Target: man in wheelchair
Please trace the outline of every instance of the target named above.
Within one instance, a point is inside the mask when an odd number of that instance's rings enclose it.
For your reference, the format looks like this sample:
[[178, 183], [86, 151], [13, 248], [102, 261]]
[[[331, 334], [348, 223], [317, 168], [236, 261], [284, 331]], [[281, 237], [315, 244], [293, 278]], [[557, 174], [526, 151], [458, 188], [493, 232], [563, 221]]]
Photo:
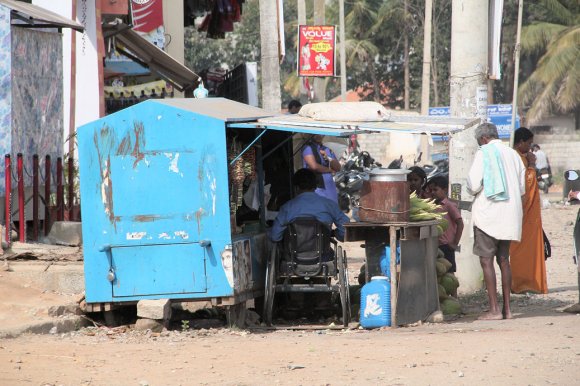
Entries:
[[[271, 326], [274, 309], [274, 298], [276, 293], [285, 293], [290, 296], [302, 292], [319, 293], [329, 306], [329, 295], [339, 294], [342, 311], [342, 319], [344, 326], [348, 326], [350, 319], [350, 302], [348, 288], [348, 279], [346, 255], [333, 239], [344, 240], [344, 224], [350, 220], [340, 209], [337, 203], [314, 192], [317, 186], [316, 174], [308, 169], [301, 169], [295, 173], [293, 182], [297, 190], [297, 196], [282, 206], [268, 233], [269, 238], [275, 243], [266, 267], [263, 319], [266, 324]], [[287, 302], [293, 300], [286, 296], [285, 311], [292, 309]], [[318, 296], [308, 297], [316, 302]], [[332, 231], [333, 223], [337, 229]], [[304, 304], [298, 308], [303, 309]], [[334, 244], [334, 250], [330, 247]]]
[[327, 225], [330, 231], [333, 223], [336, 227], [333, 236], [342, 242], [344, 238], [344, 224], [349, 222], [349, 218], [341, 211], [337, 203], [329, 199], [314, 193], [317, 186], [317, 181], [315, 173], [308, 169], [300, 169], [294, 175], [293, 182], [296, 189], [296, 197], [286, 203], [281, 207], [272, 227], [269, 232], [270, 239], [275, 242], [279, 242], [283, 240], [284, 234], [289, 224], [300, 218], [314, 218], [320, 222]]

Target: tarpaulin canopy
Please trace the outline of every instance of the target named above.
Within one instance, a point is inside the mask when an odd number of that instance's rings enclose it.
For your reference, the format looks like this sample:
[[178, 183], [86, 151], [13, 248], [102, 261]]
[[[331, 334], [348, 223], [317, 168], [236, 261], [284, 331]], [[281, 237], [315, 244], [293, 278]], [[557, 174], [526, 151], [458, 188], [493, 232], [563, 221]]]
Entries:
[[323, 121], [305, 117], [297, 115], [283, 115], [261, 118], [256, 121], [237, 125], [230, 125], [230, 127], [252, 127], [277, 130], [303, 132], [327, 135], [336, 135], [331, 133], [340, 131], [375, 132], [393, 132], [415, 134], [443, 135], [464, 130], [474, 126], [480, 122], [479, 118], [464, 118], [438, 117], [415, 115], [402, 115], [392, 114], [389, 120], [364, 122], [356, 121]]

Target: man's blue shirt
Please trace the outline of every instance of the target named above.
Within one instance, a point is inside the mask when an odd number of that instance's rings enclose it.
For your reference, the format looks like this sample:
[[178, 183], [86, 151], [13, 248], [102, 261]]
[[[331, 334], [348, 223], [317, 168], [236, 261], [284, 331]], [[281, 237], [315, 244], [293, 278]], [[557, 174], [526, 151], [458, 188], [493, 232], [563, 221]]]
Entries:
[[349, 222], [349, 218], [341, 211], [337, 203], [325, 197], [323, 197], [313, 192], [304, 192], [283, 205], [274, 221], [269, 233], [271, 240], [276, 242], [282, 240], [284, 232], [288, 224], [297, 218], [310, 216], [315, 218], [319, 221], [328, 225], [329, 229], [333, 223], [336, 225], [336, 235], [338, 239], [342, 241], [344, 237], [344, 229], [343, 224]]
[[[334, 201], [334, 202], [338, 202], [338, 194], [336, 186], [333, 177], [332, 173], [328, 172], [329, 173], [322, 173], [325, 189], [318, 188], [314, 191], [320, 195]], [[317, 151], [324, 150], [328, 156], [329, 160], [335, 159], [336, 161], [337, 158], [330, 148], [320, 144], [313, 143]], [[314, 155], [311, 146], [305, 146], [303, 150], [302, 156], [303, 160], [303, 168], [309, 168], [305, 160], [304, 162], [304, 157], [308, 155]], [[323, 161], [323, 166], [330, 167], [330, 161], [327, 162]]]

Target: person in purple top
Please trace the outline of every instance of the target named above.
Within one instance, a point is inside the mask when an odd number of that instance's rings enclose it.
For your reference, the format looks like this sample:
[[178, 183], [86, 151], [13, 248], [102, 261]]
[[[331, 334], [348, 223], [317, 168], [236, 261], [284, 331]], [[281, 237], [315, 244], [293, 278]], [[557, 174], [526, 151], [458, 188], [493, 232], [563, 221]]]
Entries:
[[313, 217], [331, 228], [333, 224], [336, 226], [335, 237], [341, 241], [344, 239], [345, 230], [343, 225], [350, 220], [340, 209], [337, 203], [319, 195], [314, 192], [316, 188], [316, 175], [310, 169], [301, 169], [294, 174], [293, 182], [297, 189], [297, 195], [291, 200], [285, 203], [280, 209], [268, 233], [269, 238], [275, 242], [281, 241], [288, 224], [292, 223], [296, 218], [303, 217]]
[[302, 154], [303, 160], [303, 167], [311, 170], [316, 174], [317, 180], [317, 185], [315, 193], [334, 201], [338, 203], [338, 198], [336, 186], [333, 179], [333, 173], [338, 172], [341, 166], [333, 152], [327, 147], [322, 144], [323, 135], [314, 135], [310, 141], [304, 146]]

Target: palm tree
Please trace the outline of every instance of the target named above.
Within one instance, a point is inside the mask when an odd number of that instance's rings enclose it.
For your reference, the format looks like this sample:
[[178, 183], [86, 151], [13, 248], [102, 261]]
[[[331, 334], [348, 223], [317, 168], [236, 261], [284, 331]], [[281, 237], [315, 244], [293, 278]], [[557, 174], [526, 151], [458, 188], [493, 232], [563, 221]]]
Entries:
[[530, 124], [554, 113], [568, 114], [575, 113], [578, 119], [579, 103], [578, 90], [580, 90], [580, 9], [577, 0], [542, 0], [540, 4], [549, 12], [550, 21], [536, 21], [522, 29], [522, 56], [539, 57], [536, 67], [528, 78], [522, 84], [518, 91], [518, 98], [523, 106], [529, 106], [526, 116]]

